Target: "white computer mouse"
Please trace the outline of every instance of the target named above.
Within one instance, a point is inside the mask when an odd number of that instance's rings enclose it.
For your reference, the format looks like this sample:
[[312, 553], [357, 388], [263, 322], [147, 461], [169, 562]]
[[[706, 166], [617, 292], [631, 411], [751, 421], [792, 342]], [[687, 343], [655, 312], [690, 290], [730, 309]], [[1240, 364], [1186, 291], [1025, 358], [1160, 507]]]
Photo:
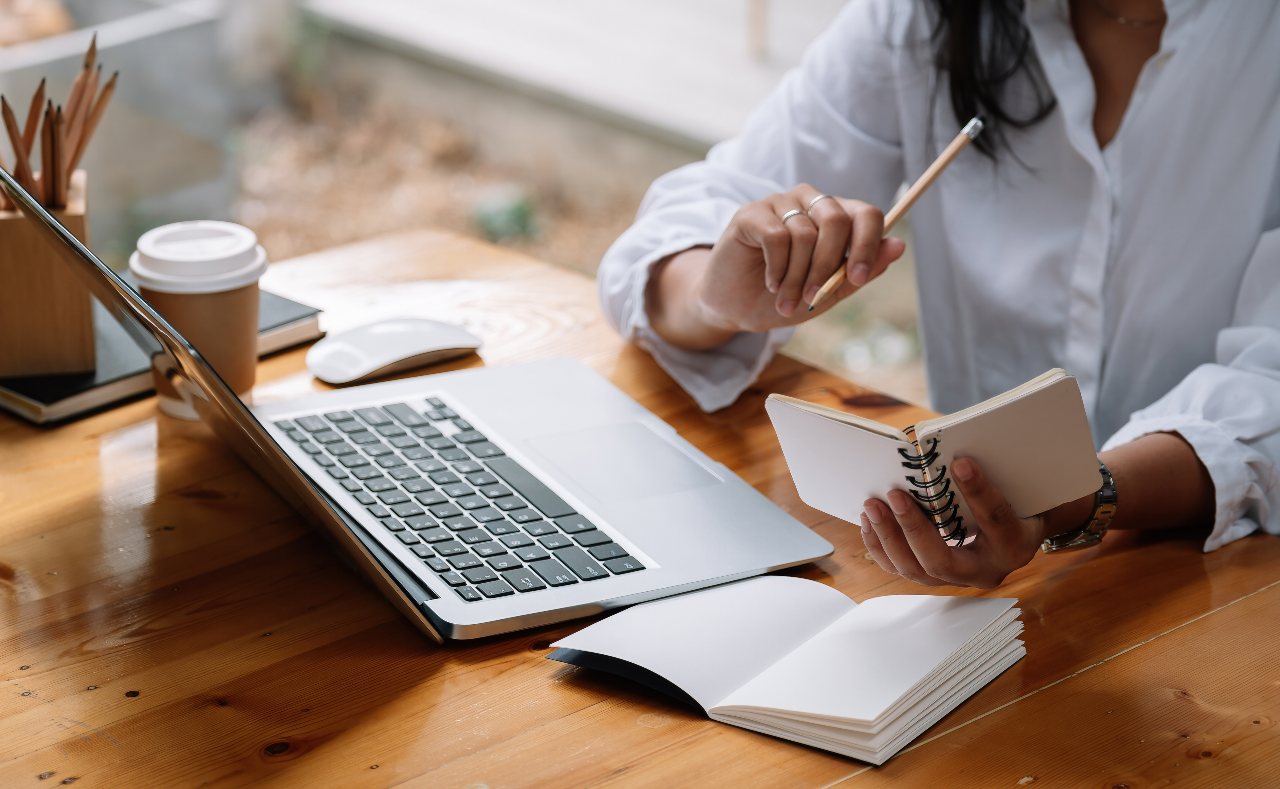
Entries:
[[481, 340], [460, 326], [432, 320], [413, 318], [395, 318], [380, 321], [330, 335], [319, 341], [306, 354], [306, 364], [310, 371], [323, 382], [336, 385], [350, 384], [391, 373], [457, 358], [474, 352], [480, 348]]

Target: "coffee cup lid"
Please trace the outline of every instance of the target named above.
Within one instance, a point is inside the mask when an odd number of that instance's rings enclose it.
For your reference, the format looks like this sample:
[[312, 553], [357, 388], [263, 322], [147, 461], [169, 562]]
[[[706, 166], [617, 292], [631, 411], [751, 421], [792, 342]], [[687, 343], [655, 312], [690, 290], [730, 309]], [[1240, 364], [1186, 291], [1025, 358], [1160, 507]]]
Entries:
[[152, 229], [141, 236], [129, 261], [131, 272], [140, 285], [154, 291], [172, 293], [205, 293], [232, 290], [256, 282], [266, 269], [267, 259], [265, 251], [257, 242], [256, 234], [248, 228], [234, 223], [208, 220], [198, 220], [170, 224]]

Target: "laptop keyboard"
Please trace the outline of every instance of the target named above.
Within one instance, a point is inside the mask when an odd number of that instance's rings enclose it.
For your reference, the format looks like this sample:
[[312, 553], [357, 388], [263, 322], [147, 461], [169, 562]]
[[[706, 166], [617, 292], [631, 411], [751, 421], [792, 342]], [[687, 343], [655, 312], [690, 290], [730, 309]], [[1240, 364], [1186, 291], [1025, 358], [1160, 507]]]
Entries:
[[455, 412], [440, 399], [432, 397], [420, 409], [401, 403], [305, 416], [274, 422], [363, 507], [465, 601], [472, 602], [601, 579], [645, 569], [644, 565]]

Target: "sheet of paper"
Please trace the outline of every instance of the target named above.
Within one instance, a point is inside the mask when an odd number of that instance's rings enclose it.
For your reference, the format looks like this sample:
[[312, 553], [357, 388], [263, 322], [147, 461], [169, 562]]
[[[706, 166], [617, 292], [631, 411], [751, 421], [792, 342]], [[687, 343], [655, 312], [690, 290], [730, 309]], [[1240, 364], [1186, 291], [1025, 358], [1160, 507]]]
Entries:
[[554, 647], [588, 651], [625, 660], [654, 672], [681, 688], [708, 710], [731, 692], [855, 608], [856, 604], [838, 591], [817, 582], [785, 576], [764, 576], [635, 606], [611, 616], [553, 644]]
[[1017, 603], [1013, 598], [969, 598], [915, 595], [875, 597], [854, 609], [722, 700], [720, 707], [749, 706], [844, 718], [871, 726], [921, 680]]

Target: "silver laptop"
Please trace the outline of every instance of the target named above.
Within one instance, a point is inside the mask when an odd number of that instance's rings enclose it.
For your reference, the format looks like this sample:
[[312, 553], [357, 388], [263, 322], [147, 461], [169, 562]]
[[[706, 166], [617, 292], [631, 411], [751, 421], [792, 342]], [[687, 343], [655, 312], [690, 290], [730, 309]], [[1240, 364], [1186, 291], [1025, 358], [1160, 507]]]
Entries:
[[203, 420], [293, 506], [326, 529], [354, 562], [398, 608], [434, 639], [467, 639], [543, 625], [803, 563], [832, 552], [832, 546], [675, 433], [673, 429], [584, 366], [570, 359], [452, 372], [350, 388], [247, 408], [182, 336], [1, 169], [0, 183], [137, 342]]

